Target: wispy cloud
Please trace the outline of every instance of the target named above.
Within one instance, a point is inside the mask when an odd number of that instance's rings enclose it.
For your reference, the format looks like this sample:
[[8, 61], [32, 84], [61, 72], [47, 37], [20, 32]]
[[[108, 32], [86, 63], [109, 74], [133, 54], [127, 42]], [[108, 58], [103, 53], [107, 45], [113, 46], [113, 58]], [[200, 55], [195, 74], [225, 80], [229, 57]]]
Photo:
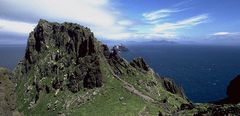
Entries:
[[[174, 22], [170, 21], [177, 18], [173, 16], [182, 13], [188, 13], [185, 11], [191, 10], [192, 8], [185, 5], [193, 3], [192, 2], [192, 0], [185, 0], [176, 4], [171, 7], [154, 11], [141, 14], [143, 15], [144, 21], [147, 26], [148, 24], [150, 28], [147, 35], [149, 36], [154, 35], [154, 37], [161, 35], [161, 37], [166, 38], [179, 38], [179, 36], [180, 30], [181, 30], [193, 27], [200, 24], [205, 23], [208, 21], [209, 21], [209, 15], [207, 14], [202, 14], [191, 17], [186, 17], [186, 18], [182, 20], [178, 20]], [[142, 30], [141, 28], [138, 30]]]
[[157, 20], [168, 17], [172, 14], [170, 13], [174, 13], [182, 11], [183, 10], [171, 9], [161, 9], [159, 10], [147, 13], [143, 13], [143, 18], [144, 16], [145, 20], [152, 21]]
[[178, 3], [173, 5], [173, 7], [174, 7], [187, 6], [185, 5], [189, 6], [189, 4], [190, 4], [194, 3], [192, 1], [194, 0], [184, 0]]
[[210, 35], [217, 36], [240, 36], [240, 32], [217, 32]]
[[16, 21], [12, 21], [1, 19], [0, 20], [0, 31], [7, 32], [14, 32], [19, 33], [26, 34], [32, 31], [35, 25], [35, 24], [28, 23]]
[[156, 25], [153, 29], [154, 32], [158, 33], [168, 31], [172, 31], [178, 29], [188, 28], [194, 26], [199, 25], [199, 24], [207, 22], [209, 18], [208, 14], [204, 14], [196, 16], [186, 19], [173, 23], [168, 23], [160, 24]]
[[154, 39], [178, 39], [179, 37], [179, 31], [183, 29], [187, 29], [198, 25], [204, 23], [208, 22], [209, 18], [209, 15], [207, 14], [203, 14], [195, 16], [192, 17], [177, 21], [178, 22], [168, 22], [162, 23], [158, 22], [155, 24], [142, 25], [138, 26], [135, 28], [134, 29], [136, 32], [137, 33], [132, 36], [136, 38], [138, 37], [140, 38], [151, 39], [149, 38]]

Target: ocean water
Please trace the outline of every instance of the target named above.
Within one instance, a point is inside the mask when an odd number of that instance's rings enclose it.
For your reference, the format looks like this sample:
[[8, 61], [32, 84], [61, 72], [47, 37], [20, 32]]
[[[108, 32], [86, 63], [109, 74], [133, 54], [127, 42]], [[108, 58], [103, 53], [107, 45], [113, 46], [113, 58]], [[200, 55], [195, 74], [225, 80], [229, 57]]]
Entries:
[[25, 52], [25, 45], [0, 45], [0, 67], [7, 67], [8, 69], [13, 70], [18, 63], [23, 57]]
[[[226, 88], [229, 82], [238, 74], [240, 74], [240, 47], [214, 46], [201, 46], [179, 45], [166, 45], [152, 46], [140, 45], [136, 46], [132, 45], [127, 47], [131, 50], [128, 52], [122, 52], [121, 55], [129, 61], [136, 57], [142, 56], [150, 66], [159, 74], [163, 76], [166, 76], [172, 79], [179, 85], [183, 87], [186, 94], [188, 98], [194, 102], [206, 102], [215, 100], [220, 99], [226, 96]], [[7, 45], [9, 46], [0, 46], [0, 67], [6, 67], [13, 70], [21, 58], [24, 56], [25, 46]]]
[[125, 58], [130, 61], [135, 57], [142, 56], [150, 66], [160, 75], [169, 77], [175, 81], [179, 85], [183, 87], [186, 94], [188, 98], [194, 102], [205, 102], [214, 101], [226, 97], [226, 89], [230, 81], [238, 74], [240, 74], [240, 47], [220, 46], [212, 46], [174, 45], [156, 45], [152, 46], [140, 45], [136, 46], [132, 45], [127, 47], [131, 50], [128, 52], [122, 52], [121, 55]]

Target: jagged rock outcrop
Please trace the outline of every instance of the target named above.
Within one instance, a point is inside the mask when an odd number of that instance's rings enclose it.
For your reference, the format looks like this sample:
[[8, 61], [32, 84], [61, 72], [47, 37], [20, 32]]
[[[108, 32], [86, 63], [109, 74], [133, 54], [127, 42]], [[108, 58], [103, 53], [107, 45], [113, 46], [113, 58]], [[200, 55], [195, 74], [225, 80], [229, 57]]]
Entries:
[[136, 58], [132, 60], [134, 61], [130, 62], [130, 65], [138, 69], [144, 70], [145, 71], [149, 71], [149, 67], [145, 62], [143, 58], [139, 57], [140, 58]]
[[240, 94], [239, 90], [240, 86], [240, 75], [239, 75], [235, 77], [230, 83], [227, 88], [227, 93], [226, 91], [227, 95], [227, 98], [223, 99], [224, 100], [220, 100], [214, 103], [219, 104], [236, 104], [240, 103]]
[[99, 64], [99, 58], [100, 60], [99, 52], [101, 52], [97, 47], [97, 41], [90, 29], [73, 23], [65, 23], [61, 24], [57, 23], [51, 23], [45, 20], [40, 20], [37, 26], [34, 31], [30, 33], [26, 50], [25, 56], [18, 68], [21, 72], [21, 74], [26, 76], [26, 79], [34, 70], [35, 77], [33, 85], [37, 85], [46, 86], [46, 84], [38, 83], [38, 82], [46, 77], [49, 78], [51, 77], [50, 81], [52, 82], [52, 88], [57, 89], [68, 87], [69, 91], [76, 92], [83, 88], [87, 88], [102, 87], [102, 77]]
[[112, 68], [115, 74], [118, 75], [122, 75], [124, 71], [120, 68], [124, 68], [127, 69], [128, 67], [128, 62], [126, 60], [119, 56], [118, 51], [115, 49], [111, 49], [111, 52], [109, 49], [106, 45], [102, 45], [103, 53], [109, 64]]
[[163, 81], [164, 88], [168, 91], [174, 94], [178, 94], [182, 96], [183, 97], [185, 97], [184, 93], [182, 88], [179, 87], [174, 83], [175, 82], [167, 78], [164, 78]]
[[177, 84], [172, 80], [171, 79], [159, 76], [157, 73], [154, 74], [155, 76], [159, 81], [162, 85], [164, 89], [174, 94], [176, 94], [182, 97], [182, 98], [186, 98], [187, 100], [187, 98], [182, 88], [182, 87], [177, 86]]

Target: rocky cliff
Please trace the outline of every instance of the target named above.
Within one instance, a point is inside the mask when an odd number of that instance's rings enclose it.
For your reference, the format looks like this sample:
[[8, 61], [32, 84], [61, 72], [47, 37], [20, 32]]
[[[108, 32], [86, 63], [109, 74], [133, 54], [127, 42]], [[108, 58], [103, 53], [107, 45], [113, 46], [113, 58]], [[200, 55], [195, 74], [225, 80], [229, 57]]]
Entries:
[[109, 47], [103, 44], [96, 39], [90, 29], [73, 23], [61, 23], [49, 22], [45, 20], [40, 20], [34, 31], [30, 32], [25, 55], [16, 68], [13, 73], [16, 84], [17, 108], [23, 115], [111, 115], [178, 115], [211, 114], [213, 110], [208, 104], [192, 104], [186, 97], [180, 87], [176, 85], [173, 81], [165, 77], [160, 76], [153, 71], [142, 58], [136, 58], [130, 63], [120, 56], [116, 50], [107, 48]]
[[[28, 74], [31, 70], [36, 69], [35, 73], [37, 73], [35, 81], [35, 85], [39, 85], [38, 81], [45, 77], [49, 77], [53, 78], [52, 87], [55, 89], [59, 89], [66, 85], [71, 92], [76, 92], [83, 88], [87, 88], [102, 87], [102, 77], [99, 65], [99, 61], [100, 57], [99, 54], [100, 50], [97, 45], [97, 42], [92, 32], [87, 28], [71, 23], [57, 24], [59, 23], [50, 23], [44, 20], [40, 20], [39, 24], [37, 26], [34, 31], [30, 33], [28, 43], [26, 50], [25, 56], [22, 62], [22, 70], [21, 70], [23, 74]], [[64, 85], [64, 80], [66, 80], [70, 83]], [[44, 86], [43, 84], [38, 86]]]

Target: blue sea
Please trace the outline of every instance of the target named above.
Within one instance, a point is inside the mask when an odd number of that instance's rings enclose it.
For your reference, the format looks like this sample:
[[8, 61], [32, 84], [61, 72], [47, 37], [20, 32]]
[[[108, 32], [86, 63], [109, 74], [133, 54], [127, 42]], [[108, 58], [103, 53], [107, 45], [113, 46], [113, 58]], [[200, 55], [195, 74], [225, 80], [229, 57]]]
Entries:
[[0, 45], [0, 67], [7, 67], [8, 69], [13, 70], [18, 63], [23, 57], [25, 52], [25, 45]]
[[[226, 97], [226, 88], [229, 82], [238, 74], [240, 74], [240, 47], [226, 46], [219, 46], [181, 45], [177, 45], [131, 45], [127, 46], [130, 51], [120, 53], [123, 57], [130, 61], [135, 57], [143, 57], [150, 66], [159, 74], [163, 76], [166, 76], [172, 79], [179, 85], [183, 87], [186, 94], [188, 98], [194, 102], [207, 102], [212, 101]], [[4, 46], [0, 46], [0, 67], [7, 67], [12, 70], [14, 69], [20, 59], [24, 56], [25, 46], [6, 45]]]

